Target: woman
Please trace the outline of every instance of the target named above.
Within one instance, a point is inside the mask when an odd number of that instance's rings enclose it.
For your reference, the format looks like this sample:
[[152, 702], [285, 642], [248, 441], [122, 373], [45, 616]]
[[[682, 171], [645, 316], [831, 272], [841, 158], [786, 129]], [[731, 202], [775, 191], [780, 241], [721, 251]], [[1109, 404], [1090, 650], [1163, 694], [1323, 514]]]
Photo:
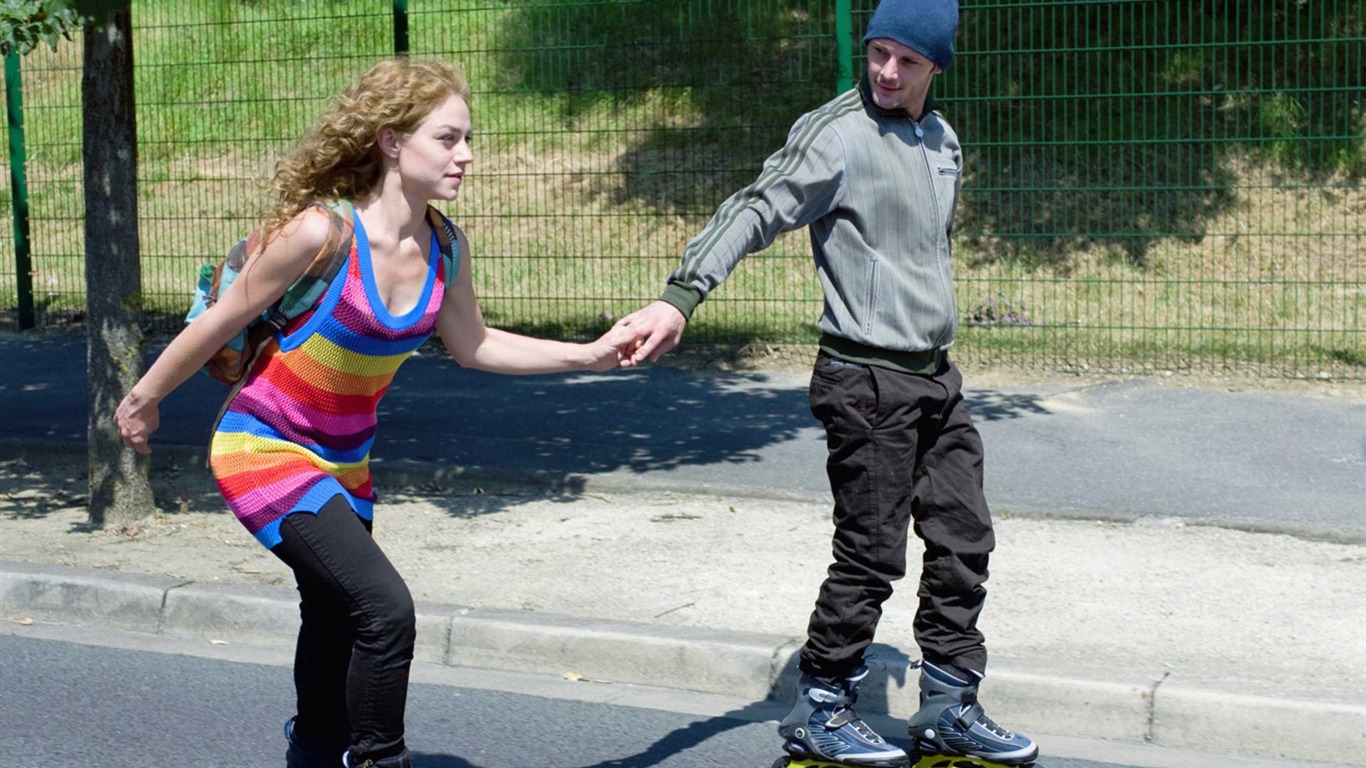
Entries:
[[[411, 765], [404, 740], [404, 711], [415, 630], [413, 603], [405, 583], [370, 536], [374, 499], [368, 468], [377, 405], [400, 363], [435, 331], [461, 366], [509, 374], [533, 374], [577, 370], [605, 371], [618, 366], [627, 334], [617, 329], [586, 345], [535, 339], [485, 327], [473, 288], [467, 239], [453, 226], [455, 244], [427, 214], [429, 200], [454, 201], [472, 159], [469, 84], [460, 69], [450, 64], [399, 59], [381, 62], [341, 95], [291, 157], [278, 166], [271, 185], [276, 207], [264, 224], [264, 247], [215, 303], [175, 338], [117, 408], [116, 418], [124, 443], [145, 454], [159, 420], [158, 402], [200, 369], [212, 353], [280, 298], [322, 249], [340, 218], [323, 204], [351, 200], [354, 232], [349, 260], [312, 310], [290, 321], [252, 365], [248, 379], [228, 404], [211, 443], [211, 467], [226, 501], [250, 532], [294, 571], [300, 594], [301, 626], [294, 665], [298, 714], [286, 724], [289, 767], [336, 766], [394, 768]], [[455, 249], [455, 279], [447, 281], [441, 245]]]

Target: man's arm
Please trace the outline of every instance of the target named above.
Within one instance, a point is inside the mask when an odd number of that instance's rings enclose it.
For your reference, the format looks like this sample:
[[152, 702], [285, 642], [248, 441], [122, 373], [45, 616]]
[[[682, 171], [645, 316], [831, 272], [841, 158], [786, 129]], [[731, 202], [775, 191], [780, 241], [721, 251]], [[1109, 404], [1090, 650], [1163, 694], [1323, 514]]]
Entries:
[[828, 129], [829, 116], [810, 113], [795, 123], [784, 146], [767, 159], [758, 179], [723, 202], [707, 225], [686, 247], [680, 267], [669, 277], [669, 286], [660, 299], [620, 320], [618, 324], [629, 328], [634, 336], [635, 353], [623, 361], [623, 366], [655, 361], [678, 344], [693, 310], [703, 301], [711, 290], [725, 280], [744, 256], [767, 247], [779, 233], [802, 227], [831, 211], [843, 182], [843, 149], [837, 136]]

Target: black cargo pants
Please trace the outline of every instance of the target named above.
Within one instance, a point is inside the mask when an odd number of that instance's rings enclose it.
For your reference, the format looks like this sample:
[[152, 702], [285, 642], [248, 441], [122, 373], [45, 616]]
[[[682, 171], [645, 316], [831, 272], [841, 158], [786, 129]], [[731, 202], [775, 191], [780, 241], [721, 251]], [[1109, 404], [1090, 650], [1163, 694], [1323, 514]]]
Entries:
[[849, 363], [821, 353], [815, 364], [810, 387], [811, 410], [826, 428], [828, 451], [827, 469], [834, 499], [833, 562], [821, 587], [800, 658], [801, 671], [834, 683], [856, 670], [874, 635], [893, 582], [905, 576], [909, 524], [925, 545], [914, 634], [925, 660], [984, 672], [987, 654], [977, 622], [985, 597], [989, 554], [994, 546], [993, 527], [983, 492], [983, 447], [963, 401], [961, 372], [946, 359], [934, 375], [920, 375]]

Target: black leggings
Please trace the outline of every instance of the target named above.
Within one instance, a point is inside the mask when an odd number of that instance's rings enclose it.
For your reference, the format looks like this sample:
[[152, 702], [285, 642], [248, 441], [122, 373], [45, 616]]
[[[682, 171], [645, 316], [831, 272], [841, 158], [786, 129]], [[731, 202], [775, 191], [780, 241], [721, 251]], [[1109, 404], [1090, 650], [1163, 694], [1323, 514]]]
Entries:
[[301, 620], [294, 667], [297, 702], [294, 736], [301, 746], [338, 753], [348, 748], [362, 754], [386, 754], [403, 750], [405, 705], [415, 637], [415, 609], [406, 584], [370, 535], [371, 523], [357, 516], [342, 495], [334, 496], [316, 515], [304, 512], [291, 513], [280, 525], [282, 542], [270, 550], [293, 570], [299, 587]]

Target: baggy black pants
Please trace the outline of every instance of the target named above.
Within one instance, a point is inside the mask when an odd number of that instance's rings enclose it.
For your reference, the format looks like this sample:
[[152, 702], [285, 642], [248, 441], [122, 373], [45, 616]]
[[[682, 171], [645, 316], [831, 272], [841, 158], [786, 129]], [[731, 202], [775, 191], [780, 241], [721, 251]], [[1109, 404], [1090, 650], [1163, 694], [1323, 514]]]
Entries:
[[834, 499], [833, 563], [818, 595], [799, 662], [802, 671], [832, 683], [853, 673], [874, 637], [885, 600], [892, 594], [892, 583], [905, 575], [909, 524], [925, 545], [914, 630], [925, 660], [984, 672], [987, 656], [977, 622], [985, 597], [989, 554], [995, 545], [992, 523], [983, 492], [983, 447], [963, 401], [961, 373], [946, 359], [935, 375], [919, 375], [848, 363], [823, 354], [815, 362], [810, 388], [811, 410], [826, 428], [828, 451], [827, 469]]
[[406, 584], [370, 535], [371, 523], [357, 516], [341, 496], [333, 497], [316, 515], [303, 512], [291, 513], [280, 526], [282, 541], [271, 550], [294, 571], [300, 596], [301, 625], [297, 641], [294, 671], [297, 699], [296, 739], [306, 748], [337, 753], [339, 765], [342, 751], [352, 747], [357, 753], [390, 754], [404, 747], [404, 721], [409, 674], [416, 635], [414, 605]]

